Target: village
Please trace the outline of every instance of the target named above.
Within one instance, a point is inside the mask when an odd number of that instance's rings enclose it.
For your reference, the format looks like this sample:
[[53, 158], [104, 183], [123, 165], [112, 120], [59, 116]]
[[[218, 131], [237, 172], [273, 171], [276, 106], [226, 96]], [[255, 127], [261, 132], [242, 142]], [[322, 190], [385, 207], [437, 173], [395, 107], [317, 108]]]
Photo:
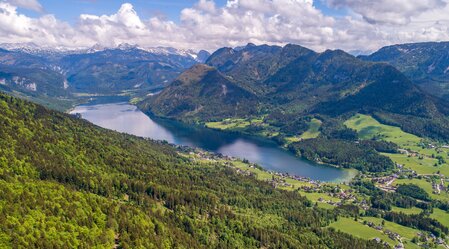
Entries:
[[[260, 179], [260, 175], [265, 175], [262, 179], [277, 188], [288, 189], [293, 189], [305, 194], [319, 195], [319, 197], [313, 201], [326, 205], [337, 207], [347, 204], [355, 205], [363, 210], [367, 210], [371, 207], [369, 201], [355, 192], [348, 184], [339, 184], [322, 182], [305, 177], [280, 172], [266, 171], [258, 165], [245, 160], [206, 151], [185, 146], [175, 146], [184, 153], [189, 155], [191, 160], [217, 163], [234, 169], [237, 173], [248, 176], [252, 176]], [[420, 175], [415, 171], [400, 164], [396, 164], [396, 169], [392, 174], [379, 177], [373, 177], [369, 175], [363, 175], [358, 177], [371, 179], [376, 186], [381, 189], [388, 192], [395, 192], [397, 187], [394, 183], [399, 179], [423, 179], [431, 181], [434, 194], [439, 194], [444, 191], [448, 191], [447, 184], [448, 180], [443, 174], [433, 175]], [[393, 248], [398, 249], [408, 248], [403, 243], [404, 238], [398, 233], [387, 228], [382, 224], [376, 224], [371, 221], [363, 220], [362, 224], [372, 228], [387, 236], [390, 240], [398, 242]], [[420, 232], [415, 234], [415, 239], [424, 245], [429, 243], [449, 248], [444, 240], [429, 233]], [[419, 156], [417, 153], [414, 155], [409, 151], [401, 153], [409, 153], [408, 155], [415, 156]], [[387, 243], [379, 238], [374, 238], [380, 243]], [[434, 179], [439, 176], [438, 180]]]

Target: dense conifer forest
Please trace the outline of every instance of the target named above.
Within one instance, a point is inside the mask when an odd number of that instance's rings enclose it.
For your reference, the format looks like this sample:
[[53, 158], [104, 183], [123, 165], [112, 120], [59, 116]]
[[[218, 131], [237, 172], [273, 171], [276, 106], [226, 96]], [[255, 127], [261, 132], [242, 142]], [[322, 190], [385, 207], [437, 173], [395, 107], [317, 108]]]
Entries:
[[99, 128], [85, 121], [0, 93], [0, 182], [0, 247], [31, 248], [214, 248], [367, 248], [383, 246], [372, 241], [358, 239], [325, 226], [336, 220], [339, 212], [318, 208], [296, 192], [290, 192], [273, 188], [270, 184], [256, 180], [253, 176], [238, 175], [235, 170], [218, 163], [194, 162], [170, 146], [156, 142]]

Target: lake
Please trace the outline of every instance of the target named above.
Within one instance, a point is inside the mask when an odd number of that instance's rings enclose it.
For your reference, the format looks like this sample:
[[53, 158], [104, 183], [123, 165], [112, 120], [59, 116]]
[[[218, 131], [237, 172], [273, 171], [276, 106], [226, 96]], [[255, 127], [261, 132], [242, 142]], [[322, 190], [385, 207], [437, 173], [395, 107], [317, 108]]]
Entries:
[[170, 120], [157, 118], [148, 116], [142, 112], [135, 106], [125, 103], [90, 103], [92, 104], [78, 106], [69, 113], [80, 113], [83, 118], [101, 127], [138, 136], [151, 138], [158, 140], [165, 140], [172, 144], [183, 145], [199, 148], [229, 156], [245, 159], [258, 164], [268, 170], [306, 177], [316, 180], [331, 182], [338, 182], [349, 181], [354, 175], [354, 171], [348, 170], [317, 164], [297, 157], [293, 154], [283, 149], [271, 140], [233, 133], [213, 130], [203, 127], [193, 126]]

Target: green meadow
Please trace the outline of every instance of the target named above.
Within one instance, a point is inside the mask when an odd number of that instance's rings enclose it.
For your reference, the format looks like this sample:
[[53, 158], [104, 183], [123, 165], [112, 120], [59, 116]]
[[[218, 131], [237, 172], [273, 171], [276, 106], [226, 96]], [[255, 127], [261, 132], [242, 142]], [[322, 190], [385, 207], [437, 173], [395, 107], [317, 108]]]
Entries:
[[365, 239], [372, 239], [379, 238], [393, 246], [399, 243], [392, 240], [386, 235], [382, 232], [363, 224], [359, 221], [355, 221], [353, 218], [349, 218], [341, 217], [335, 222], [328, 226], [338, 230], [347, 233], [351, 234], [354, 236]]
[[449, 227], [449, 213], [443, 210], [435, 208], [434, 210], [433, 208], [433, 213], [429, 216], [437, 220], [444, 225], [444, 226]]
[[320, 128], [322, 123], [323, 122], [315, 118], [313, 118], [309, 123], [309, 127], [307, 131], [306, 131], [302, 134], [300, 136], [301, 139], [307, 139], [314, 138], [318, 137], [320, 133]]
[[432, 184], [430, 180], [422, 179], [398, 179], [393, 183], [394, 185], [405, 184], [414, 184], [420, 187], [426, 191], [432, 199], [444, 201], [449, 201], [449, 195], [448, 193], [443, 191], [439, 194], [435, 194], [433, 193]]
[[375, 137], [381, 138], [387, 141], [393, 142], [404, 148], [408, 146], [414, 146], [418, 144], [421, 140], [421, 138], [412, 134], [404, 132], [398, 127], [386, 125], [382, 124], [372, 117], [367, 115], [360, 114], [356, 114], [344, 123], [347, 127], [353, 129], [357, 131], [361, 139], [371, 139]]
[[392, 206], [392, 210], [393, 212], [402, 213], [400, 212], [407, 214], [418, 214], [422, 212], [423, 210], [419, 208], [415, 207], [409, 208], [403, 208]]

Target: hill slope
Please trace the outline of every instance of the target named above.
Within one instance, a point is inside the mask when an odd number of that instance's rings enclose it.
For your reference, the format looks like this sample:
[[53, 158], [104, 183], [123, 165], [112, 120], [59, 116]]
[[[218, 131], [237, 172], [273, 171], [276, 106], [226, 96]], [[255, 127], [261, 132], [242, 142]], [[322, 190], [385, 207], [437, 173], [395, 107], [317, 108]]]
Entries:
[[441, 96], [447, 98], [449, 95], [449, 42], [427, 42], [425, 43], [416, 43], [395, 45], [384, 47], [369, 56], [360, 56], [360, 59], [378, 62], [385, 62], [391, 64], [397, 68], [413, 81], [419, 85], [423, 89], [437, 96]]
[[220, 163], [204, 163], [191, 161], [188, 157], [181, 155], [171, 147], [140, 138], [103, 129], [81, 120], [0, 93], [0, 198], [0, 243], [1, 247], [52, 248], [90, 247], [151, 248], [279, 248], [346, 248], [350, 245], [359, 248], [373, 248], [382, 246], [373, 242], [369, 242], [332, 230], [322, 228], [335, 219], [336, 213], [311, 207], [309, 202], [295, 193], [275, 189], [267, 183], [260, 182], [251, 177], [241, 175]]
[[[260, 104], [258, 108], [246, 109], [238, 113], [209, 112], [205, 113], [190, 113], [189, 118], [205, 121], [227, 117], [247, 117], [255, 114], [264, 115], [272, 113], [276, 110], [295, 116], [316, 115], [326, 115], [334, 118], [352, 113], [365, 112], [376, 114], [384, 120], [399, 126], [409, 132], [440, 139], [449, 139], [449, 128], [447, 116], [449, 112], [448, 103], [431, 96], [417, 88], [407, 77], [390, 65], [363, 61], [340, 50], [318, 53], [296, 45], [288, 45], [282, 48], [275, 46], [271, 47], [266, 45], [259, 46], [249, 45], [239, 49], [223, 48], [212, 54], [207, 62], [211, 66], [215, 66], [231, 82], [252, 93]], [[156, 97], [156, 102], [147, 101], [148, 105], [142, 107], [149, 108], [155, 113], [164, 116], [186, 119], [186, 115], [178, 115], [168, 104], [163, 107], [154, 103], [169, 102], [175, 98], [173, 93], [182, 92], [188, 94], [195, 91], [195, 85], [179, 84], [175, 82], [169, 87], [170, 91], [164, 91], [161, 95]], [[219, 97], [219, 92], [206, 96], [202, 96], [202, 103], [209, 103], [208, 108], [212, 110], [222, 108], [222, 102], [215, 102]], [[201, 78], [202, 85], [214, 84], [215, 79], [209, 78]], [[288, 120], [277, 120], [282, 123], [289, 122]]]
[[164, 89], [161, 93], [150, 98], [141, 104], [141, 108], [148, 110], [158, 115], [175, 118], [192, 118], [207, 119], [208, 117], [221, 118], [231, 116], [239, 116], [257, 112], [257, 107], [256, 96], [233, 82], [217, 70], [209, 66], [202, 64], [194, 66], [179, 76], [171, 85]]

